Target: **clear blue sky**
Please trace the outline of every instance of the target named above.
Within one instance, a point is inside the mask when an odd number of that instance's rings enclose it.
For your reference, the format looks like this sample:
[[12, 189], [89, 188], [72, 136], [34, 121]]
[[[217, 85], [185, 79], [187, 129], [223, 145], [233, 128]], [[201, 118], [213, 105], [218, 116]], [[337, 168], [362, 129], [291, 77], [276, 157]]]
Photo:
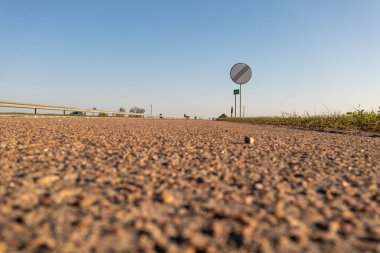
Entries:
[[247, 62], [254, 71], [253, 80], [243, 86], [243, 104], [246, 108], [246, 116], [259, 115], [279, 115], [283, 112], [316, 113], [331, 111], [345, 112], [359, 105], [366, 109], [377, 109], [380, 105], [380, 0], [326, 0], [230, 1], [214, 0], [178, 1], [174, 0], [126, 1], [67, 0], [63, 1], [37, 0], [0, 0], [0, 100], [108, 109], [137, 106], [148, 109], [152, 103], [154, 114], [162, 113], [166, 115], [182, 116], [184, 112], [193, 116], [212, 117], [228, 112], [234, 102], [233, 89], [238, 87], [229, 78], [230, 67], [237, 62]]

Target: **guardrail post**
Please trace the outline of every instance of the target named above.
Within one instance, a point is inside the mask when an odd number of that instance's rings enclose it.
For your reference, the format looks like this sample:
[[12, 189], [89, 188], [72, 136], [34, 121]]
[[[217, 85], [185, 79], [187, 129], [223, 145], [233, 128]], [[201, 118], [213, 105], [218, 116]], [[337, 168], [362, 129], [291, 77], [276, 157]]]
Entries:
[[34, 112], [35, 110], [34, 114], [37, 114], [37, 108], [35, 108], [35, 109]]
[[64, 115], [67, 115], [65, 113], [65, 109], [63, 112]]

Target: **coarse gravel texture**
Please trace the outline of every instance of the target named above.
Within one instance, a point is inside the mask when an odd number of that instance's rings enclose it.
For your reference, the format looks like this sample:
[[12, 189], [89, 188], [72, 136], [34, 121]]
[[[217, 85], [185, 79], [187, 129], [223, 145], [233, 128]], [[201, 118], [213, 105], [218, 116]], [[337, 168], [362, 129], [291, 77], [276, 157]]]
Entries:
[[[0, 117], [0, 252], [275, 252], [380, 252], [380, 138], [306, 131], [280, 127], [209, 121], [181, 120], [158, 120], [103, 118], [79, 118]], [[243, 141], [246, 136], [254, 138], [254, 144], [247, 144]]]

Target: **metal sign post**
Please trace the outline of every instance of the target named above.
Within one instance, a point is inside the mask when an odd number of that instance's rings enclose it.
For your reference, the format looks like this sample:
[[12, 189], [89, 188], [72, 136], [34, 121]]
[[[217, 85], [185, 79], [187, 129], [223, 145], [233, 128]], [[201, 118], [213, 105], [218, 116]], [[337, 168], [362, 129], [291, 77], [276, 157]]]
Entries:
[[239, 110], [239, 118], [241, 118], [241, 102], [242, 98], [241, 95], [242, 97], [241, 88], [241, 84], [239, 88], [240, 88], [240, 93], [239, 98], [240, 96]]
[[[242, 101], [241, 95], [242, 97], [241, 90], [241, 85], [245, 84], [246, 83], [251, 79], [252, 73], [251, 69], [250, 68], [247, 64], [243, 63], [237, 63], [231, 68], [230, 72], [230, 76], [233, 81], [234, 82], [239, 85], [240, 85], [239, 94], [240, 92], [240, 104], [239, 117], [241, 117], [241, 99]], [[236, 107], [236, 102], [235, 104], [235, 109]]]
[[234, 91], [235, 101], [235, 108], [234, 106], [235, 110], [235, 119], [236, 117], [236, 110], [237, 112], [236, 105], [236, 95], [240, 94], [239, 89], [235, 89]]

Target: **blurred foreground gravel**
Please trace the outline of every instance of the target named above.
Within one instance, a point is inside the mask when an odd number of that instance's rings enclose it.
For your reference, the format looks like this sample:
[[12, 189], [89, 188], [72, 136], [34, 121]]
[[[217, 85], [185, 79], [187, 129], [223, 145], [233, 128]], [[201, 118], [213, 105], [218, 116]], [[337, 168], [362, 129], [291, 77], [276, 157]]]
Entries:
[[[180, 120], [137, 120], [110, 118], [54, 118], [0, 117], [0, 252], [235, 252], [380, 252], [380, 138], [304, 131], [279, 127], [208, 121]], [[244, 144], [244, 136], [254, 137], [254, 144]]]

